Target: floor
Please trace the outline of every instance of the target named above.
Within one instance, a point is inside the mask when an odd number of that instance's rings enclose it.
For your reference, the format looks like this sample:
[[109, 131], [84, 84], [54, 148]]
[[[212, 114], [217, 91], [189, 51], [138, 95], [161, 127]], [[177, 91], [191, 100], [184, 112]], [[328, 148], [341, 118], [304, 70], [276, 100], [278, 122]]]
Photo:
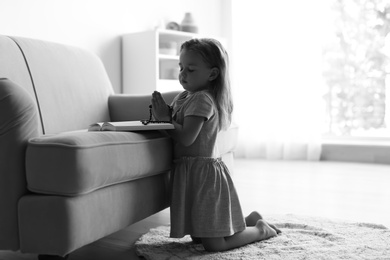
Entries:
[[[390, 197], [390, 165], [380, 165], [351, 163], [323, 162], [278, 161], [236, 160], [233, 177], [242, 203], [244, 214], [249, 214], [253, 209], [260, 212], [266, 217], [271, 214], [294, 214], [326, 217], [330, 218], [382, 224], [390, 228], [390, 209], [389, 205]], [[127, 260], [140, 259], [135, 255], [134, 244], [137, 239], [151, 228], [169, 223], [169, 210], [165, 210], [127, 228], [84, 247], [70, 254], [69, 260]], [[0, 251], [0, 260], [33, 260], [37, 259], [35, 255], [4, 251]]]

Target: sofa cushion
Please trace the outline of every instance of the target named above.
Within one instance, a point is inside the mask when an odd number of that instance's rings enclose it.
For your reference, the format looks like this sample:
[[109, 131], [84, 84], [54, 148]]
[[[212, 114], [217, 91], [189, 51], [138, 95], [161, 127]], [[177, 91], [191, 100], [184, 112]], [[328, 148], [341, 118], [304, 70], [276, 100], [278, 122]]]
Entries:
[[219, 151], [221, 155], [234, 152], [237, 146], [238, 134], [239, 128], [237, 124], [233, 123], [232, 123], [228, 129], [224, 131], [222, 131], [218, 134], [217, 143]]
[[172, 148], [171, 139], [157, 131], [137, 132], [97, 132], [76, 131], [44, 136], [31, 139], [28, 145], [26, 157], [28, 190], [38, 193], [73, 196], [87, 193], [109, 185], [133, 180], [162, 173], [170, 170], [172, 158]]

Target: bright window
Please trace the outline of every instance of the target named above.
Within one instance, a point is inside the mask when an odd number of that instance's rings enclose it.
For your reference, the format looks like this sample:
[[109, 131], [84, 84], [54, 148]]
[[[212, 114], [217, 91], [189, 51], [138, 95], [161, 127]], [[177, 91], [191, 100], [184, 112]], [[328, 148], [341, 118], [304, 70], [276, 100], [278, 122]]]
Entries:
[[327, 114], [327, 124], [326, 135], [333, 136], [370, 137], [390, 137], [390, 80], [389, 76], [390, 68], [389, 64], [390, 48], [390, 2], [386, 0], [333, 0], [329, 20], [329, 31], [331, 32], [325, 40], [323, 48], [323, 77], [327, 88], [327, 92], [324, 97]]
[[240, 152], [245, 156], [277, 158], [282, 152], [284, 158], [290, 149], [294, 155], [300, 150], [309, 155], [325, 137], [348, 139], [374, 137], [390, 138], [390, 62], [390, 0], [384, 0], [279, 0], [271, 1], [244, 0], [232, 2], [232, 62], [232, 82], [235, 107], [235, 119], [240, 126]]

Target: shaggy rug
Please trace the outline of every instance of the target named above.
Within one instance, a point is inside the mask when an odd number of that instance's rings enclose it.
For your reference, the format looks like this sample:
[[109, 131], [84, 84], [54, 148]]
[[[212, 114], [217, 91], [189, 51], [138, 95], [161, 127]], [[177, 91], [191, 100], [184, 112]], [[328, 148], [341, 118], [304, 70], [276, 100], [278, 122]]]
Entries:
[[267, 221], [274, 224], [282, 230], [282, 234], [271, 239], [250, 244], [243, 247], [224, 252], [212, 253], [205, 251], [202, 245], [192, 243], [191, 238], [187, 236], [181, 239], [173, 239], [169, 238], [169, 226], [161, 226], [151, 230], [142, 236], [135, 245], [137, 255], [148, 260], [172, 259], [190, 259], [194, 260], [217, 259], [235, 260], [236, 259], [265, 259], [269, 260], [278, 259], [298, 260], [299, 259], [322, 259], [326, 260], [337, 259], [361, 259], [390, 260], [390, 230], [382, 225], [366, 223], [357, 223], [319, 218], [290, 215], [285, 215], [281, 216], [268, 216]]

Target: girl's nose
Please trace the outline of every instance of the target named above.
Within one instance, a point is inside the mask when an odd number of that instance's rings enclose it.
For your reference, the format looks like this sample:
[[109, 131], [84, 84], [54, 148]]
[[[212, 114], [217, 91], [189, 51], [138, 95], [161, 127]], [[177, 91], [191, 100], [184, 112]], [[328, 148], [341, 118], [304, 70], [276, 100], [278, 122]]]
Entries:
[[179, 77], [181, 79], [185, 79], [186, 75], [186, 74], [183, 69], [181, 72], [180, 70]]

